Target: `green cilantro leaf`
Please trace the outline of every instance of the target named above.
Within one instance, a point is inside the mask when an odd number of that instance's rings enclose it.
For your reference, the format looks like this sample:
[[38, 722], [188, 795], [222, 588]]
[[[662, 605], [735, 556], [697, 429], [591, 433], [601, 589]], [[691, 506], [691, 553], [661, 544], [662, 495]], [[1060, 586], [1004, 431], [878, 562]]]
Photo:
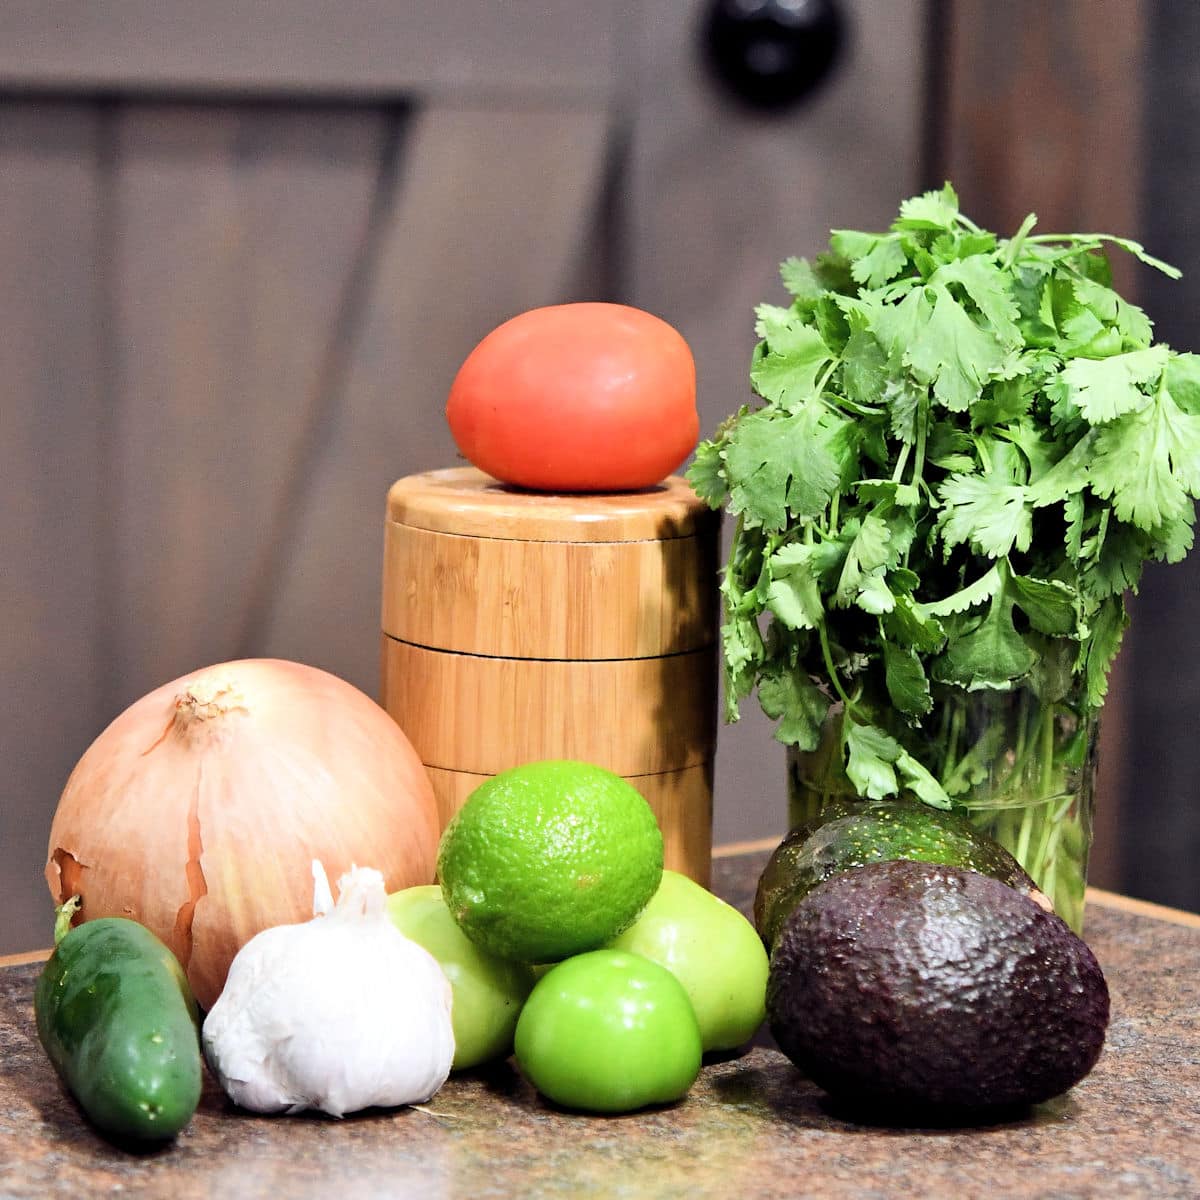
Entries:
[[898, 380], [893, 377], [887, 379], [882, 388], [882, 398], [889, 411], [889, 431], [893, 437], [903, 442], [912, 443], [917, 440], [918, 423], [927, 405], [927, 393], [906, 376]]
[[1165, 522], [1155, 530], [1153, 542], [1149, 549], [1149, 555], [1156, 560], [1169, 563], [1179, 563], [1192, 548], [1194, 540], [1195, 507], [1190, 501], [1185, 506], [1185, 511], [1179, 518]]
[[893, 234], [875, 239], [856, 259], [851, 269], [852, 276], [857, 282], [876, 289], [894, 278], [907, 266], [907, 257], [901, 239]]
[[918, 606], [918, 611], [925, 617], [943, 617], [964, 612], [985, 602], [991, 598], [1000, 590], [1002, 581], [998, 568], [994, 565], [973, 582], [939, 601], [924, 603]]
[[935, 397], [951, 412], [966, 412], [985, 384], [1000, 373], [1008, 358], [1009, 350], [996, 335], [977, 324], [944, 285], [931, 285], [935, 298], [931, 313], [905, 351], [904, 357], [919, 382], [932, 384]]
[[930, 191], [901, 203], [899, 219], [893, 224], [896, 229], [931, 230], [954, 230], [959, 220], [959, 204], [957, 193], [948, 181], [940, 191]]
[[928, 679], [919, 655], [912, 647], [899, 645], [884, 640], [882, 644], [884, 655], [886, 688], [891, 699], [899, 710], [907, 714], [924, 715], [933, 709]]
[[1103, 327], [1114, 328], [1121, 334], [1125, 349], [1133, 349], [1148, 347], [1152, 339], [1152, 325], [1142, 310], [1135, 305], [1126, 301], [1109, 287], [1089, 279], [1079, 279], [1074, 282], [1075, 296], [1091, 312], [1094, 320]]
[[842, 380], [847, 397], [858, 404], [866, 406], [878, 404], [891, 377], [887, 369], [887, 355], [874, 335], [865, 331], [858, 331], [851, 334], [842, 352]]
[[998, 475], [976, 475], [954, 474], [939, 486], [938, 494], [945, 506], [938, 521], [946, 546], [954, 546], [967, 541], [979, 553], [995, 559], [1005, 558], [1014, 547], [1022, 552], [1028, 550], [1032, 537], [1032, 519], [1026, 486], [1013, 483]]
[[811, 265], [807, 260], [796, 257], [790, 257], [782, 263], [780, 270], [781, 279], [787, 291], [798, 300], [815, 300], [822, 294], [824, 289], [818, 280]]
[[939, 651], [946, 642], [945, 630], [937, 618], [916, 604], [909, 595], [902, 595], [896, 598], [895, 609], [884, 618], [884, 629], [886, 637], [901, 645], [926, 653]]
[[958, 283], [979, 310], [1002, 343], [1009, 347], [1020, 347], [1024, 342], [1016, 322], [1020, 312], [1011, 290], [1010, 277], [995, 261], [992, 255], [978, 254], [952, 261], [938, 268], [929, 282], [935, 284]]
[[862, 610], [873, 615], [882, 615], [892, 611], [895, 607], [896, 599], [882, 573], [872, 573], [863, 580], [854, 599], [854, 603]]
[[973, 442], [969, 432], [955, 427], [947, 421], [935, 422], [928, 436], [927, 458], [930, 463], [948, 472], [971, 472], [976, 466]]
[[1173, 266], [1148, 254], [1141, 244], [1131, 239], [1104, 234], [1075, 234], [1072, 239], [1078, 242], [1098, 244], [1105, 242], [1111, 243], [1132, 254], [1145, 264], [1158, 270], [1170, 278], [1177, 279], [1181, 277], [1181, 272]]
[[1190, 354], [1172, 354], [1168, 362], [1165, 373], [1165, 385], [1172, 398], [1181, 410], [1190, 415], [1200, 415], [1200, 355]]
[[699, 497], [713, 508], [719, 508], [728, 501], [729, 491], [723, 472], [722, 446], [716, 442], [703, 442], [697, 448], [695, 456], [687, 472], [687, 479]]
[[1164, 386], [1139, 410], [1127, 414], [1098, 431], [1091, 475], [1091, 487], [1101, 497], [1112, 500], [1114, 514], [1120, 519], [1150, 532], [1163, 523], [1178, 521], [1187, 511], [1187, 496], [1200, 497], [1200, 417], [1182, 412]]
[[848, 755], [846, 772], [859, 794], [872, 799], [883, 799], [898, 793], [897, 776], [893, 765], [900, 756], [901, 747], [892, 737], [876, 727], [847, 720], [843, 728], [843, 742]]
[[772, 581], [768, 589], [766, 603], [771, 612], [790, 629], [817, 629], [825, 613], [815, 563], [817, 547], [811, 544], [791, 543], [783, 547], [770, 557]]
[[1128, 617], [1123, 603], [1118, 596], [1105, 601], [1092, 621], [1091, 639], [1086, 649], [1086, 679], [1088, 704], [1094, 708], [1100, 708], [1107, 693], [1108, 673], [1119, 649], [1124, 632], [1128, 624]]
[[899, 300], [880, 302], [874, 316], [874, 333], [890, 360], [900, 361], [908, 347], [914, 343], [931, 318], [933, 310], [924, 288], [907, 290]]
[[830, 360], [830, 351], [819, 332], [793, 319], [780, 320], [774, 312], [760, 310], [759, 325], [765, 332], [766, 340], [760, 344], [751, 369], [751, 383], [757, 393], [765, 399], [794, 412], [814, 396], [819, 375]]
[[1009, 690], [1013, 682], [1026, 674], [1036, 662], [1036, 657], [1014, 627], [1012, 616], [1014, 597], [1003, 587], [993, 598], [987, 615], [973, 630], [949, 641], [945, 650], [934, 662], [933, 675], [938, 681], [957, 685], [969, 691], [984, 689]]
[[1120, 415], [1145, 408], [1152, 398], [1142, 388], [1160, 378], [1166, 362], [1167, 352], [1165, 347], [1157, 346], [1098, 360], [1075, 358], [1064, 368], [1063, 375], [1070, 400], [1088, 422], [1093, 425], [1109, 422]]
[[1101, 600], [1131, 590], [1136, 592], [1145, 560], [1150, 550], [1147, 535], [1135, 527], [1116, 520], [1107, 522], [1103, 538], [1091, 556], [1092, 560], [1084, 570], [1081, 582], [1083, 591], [1094, 600]]
[[1041, 507], [1061, 501], [1084, 490], [1091, 481], [1091, 471], [1095, 456], [1097, 431], [1089, 430], [1051, 469], [1028, 486], [1027, 497], [1035, 507]]
[[1033, 400], [1033, 392], [1024, 386], [1024, 381], [1019, 378], [997, 380], [983, 391], [979, 399], [971, 404], [970, 411], [973, 425], [977, 427], [998, 426], [1025, 416], [1028, 412]]
[[917, 798], [932, 807], [948, 810], [953, 806], [944, 788], [926, 767], [909, 752], [902, 749], [896, 760], [896, 767], [901, 777]]
[[892, 562], [891, 531], [887, 522], [875, 513], [869, 513], [855, 525], [853, 521], [847, 524], [847, 532], [851, 537], [833, 602], [844, 607], [853, 604], [867, 585], [870, 577], [881, 575], [884, 568]]
[[753, 689], [757, 672], [763, 661], [765, 649], [757, 624], [752, 618], [742, 615], [728, 617], [722, 629], [723, 665], [727, 721], [733, 722], [738, 719], [738, 702], [750, 694]]
[[837, 485], [842, 465], [835, 451], [835, 436], [841, 424], [828, 413], [810, 407], [793, 414], [767, 407], [743, 417], [729, 433], [725, 456], [725, 474], [730, 486], [730, 508], [752, 526], [776, 531], [786, 527], [790, 516], [810, 519], [822, 513]]
[[1015, 603], [1027, 616], [1031, 626], [1043, 634], [1054, 636], [1075, 635], [1079, 618], [1077, 593], [1068, 585], [1058, 580], [1042, 580], [1013, 574], [1010, 578]]
[[1063, 514], [1066, 525], [1065, 549], [1070, 560], [1077, 563], [1082, 557], [1082, 542], [1087, 512], [1085, 499], [1081, 488], [1065, 497]]
[[785, 666], [772, 668], [763, 674], [758, 685], [759, 700], [765, 715], [780, 722], [775, 734], [776, 740], [806, 751], [814, 751], [819, 743], [821, 726], [829, 709], [829, 701], [802, 670]]

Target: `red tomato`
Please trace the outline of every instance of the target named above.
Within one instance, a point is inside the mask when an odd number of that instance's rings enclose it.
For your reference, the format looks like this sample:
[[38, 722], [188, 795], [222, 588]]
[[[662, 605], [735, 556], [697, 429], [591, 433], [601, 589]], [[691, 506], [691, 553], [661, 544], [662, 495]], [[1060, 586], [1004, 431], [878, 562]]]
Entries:
[[681, 465], [698, 441], [699, 424], [695, 400], [695, 364], [687, 343], [671, 325], [640, 309], [610, 303], [575, 303], [531, 310], [510, 319], [484, 338], [466, 359], [451, 388], [445, 414], [458, 447], [472, 463], [495, 478], [527, 488], [550, 491], [612, 491], [642, 488], [658, 483]]

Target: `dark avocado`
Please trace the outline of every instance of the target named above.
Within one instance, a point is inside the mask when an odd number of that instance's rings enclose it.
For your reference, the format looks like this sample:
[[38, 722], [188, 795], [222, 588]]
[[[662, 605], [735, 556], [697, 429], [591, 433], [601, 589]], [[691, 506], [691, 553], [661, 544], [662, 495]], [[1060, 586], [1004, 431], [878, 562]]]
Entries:
[[1044, 1101], [1069, 1089], [1090, 1071], [1102, 1050], [1109, 1016], [1109, 991], [1095, 956], [1061, 919], [995, 879], [951, 866], [902, 860], [876, 863], [839, 873], [813, 889], [786, 919], [771, 960], [766, 1009], [772, 1034], [789, 1059], [838, 1100], [875, 1111], [944, 1113], [1009, 1108]]
[[755, 926], [769, 951], [773, 947], [782, 924], [795, 905], [819, 883], [839, 872], [873, 862], [906, 859], [947, 864], [989, 875], [1021, 892], [1032, 895], [1046, 909], [1051, 905], [1013, 856], [958, 813], [936, 809], [918, 801], [904, 799], [835, 801], [824, 808], [818, 821], [791, 831], [775, 851], [759, 880], [754, 907]]

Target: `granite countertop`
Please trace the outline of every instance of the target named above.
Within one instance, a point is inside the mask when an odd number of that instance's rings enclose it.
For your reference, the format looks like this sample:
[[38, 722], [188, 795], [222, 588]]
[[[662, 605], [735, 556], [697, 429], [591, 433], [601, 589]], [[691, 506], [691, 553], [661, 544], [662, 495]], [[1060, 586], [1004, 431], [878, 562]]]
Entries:
[[[1070, 1093], [1003, 1124], [946, 1128], [896, 1128], [857, 1124], [838, 1111], [763, 1037], [743, 1055], [707, 1063], [687, 1099], [670, 1107], [617, 1117], [582, 1116], [561, 1111], [541, 1100], [509, 1063], [452, 1079], [424, 1109], [367, 1113], [337, 1121], [318, 1116], [260, 1118], [233, 1109], [210, 1079], [191, 1125], [167, 1148], [137, 1155], [115, 1148], [93, 1131], [61, 1088], [37, 1041], [31, 1005], [37, 962], [0, 968], [0, 1197], [126, 1195], [276, 1197], [608, 1196], [632, 1197], [749, 1195], [758, 1197], [927, 1195], [1196, 1197], [1200, 1185], [1200, 921], [1096, 894], [1088, 906], [1086, 935], [1107, 974], [1114, 1009], [1106, 1048], [1094, 1072]], [[765, 854], [761, 851], [717, 857], [713, 888], [747, 911]]]

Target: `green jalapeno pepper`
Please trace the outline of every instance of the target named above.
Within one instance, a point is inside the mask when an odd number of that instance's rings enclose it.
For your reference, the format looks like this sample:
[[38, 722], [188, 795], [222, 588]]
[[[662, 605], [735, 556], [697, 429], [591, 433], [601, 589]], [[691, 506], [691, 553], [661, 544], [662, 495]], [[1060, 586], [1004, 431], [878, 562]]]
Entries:
[[59, 909], [55, 948], [36, 985], [34, 1004], [39, 1038], [57, 1072], [89, 1118], [101, 1131], [119, 1138], [147, 1141], [169, 1139], [186, 1125], [198, 1105], [202, 1081], [198, 1010], [184, 973], [172, 952], [144, 926], [126, 918], [101, 918], [68, 928], [77, 898]]

